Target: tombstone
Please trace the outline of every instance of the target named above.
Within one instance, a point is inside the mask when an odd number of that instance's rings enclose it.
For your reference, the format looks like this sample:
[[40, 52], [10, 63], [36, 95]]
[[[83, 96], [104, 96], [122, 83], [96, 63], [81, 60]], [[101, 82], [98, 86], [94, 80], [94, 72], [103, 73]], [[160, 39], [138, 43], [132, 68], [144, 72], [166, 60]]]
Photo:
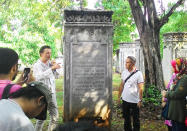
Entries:
[[119, 59], [119, 68], [118, 66], [119, 71], [117, 72], [123, 72], [124, 68], [125, 70], [125, 66], [126, 58], [129, 56], [134, 56], [136, 59], [136, 65], [137, 69], [138, 69], [143, 72], [144, 72], [144, 62], [143, 49], [141, 47], [139, 40], [138, 40], [134, 42], [132, 42], [120, 43], [118, 58], [116, 59]]
[[64, 27], [65, 31], [64, 38], [64, 76], [64, 121], [69, 121], [90, 120], [94, 120], [98, 124], [105, 126], [110, 126], [111, 111], [112, 101], [112, 53], [113, 55], [112, 46], [113, 45], [112, 38], [113, 31], [112, 18], [112, 11], [86, 11], [64, 10], [65, 19], [65, 23]]
[[117, 49], [116, 52], [116, 54], [113, 58], [114, 65], [113, 65], [115, 69], [116, 74], [117, 73], [120, 73], [120, 69], [119, 64], [120, 63], [119, 60], [119, 53], [120, 49]]
[[172, 60], [179, 57], [187, 57], [187, 33], [167, 33], [163, 35], [164, 37], [164, 43], [163, 56], [162, 63], [164, 78], [165, 84], [167, 84], [168, 83], [170, 79], [172, 74], [172, 70], [171, 61]]

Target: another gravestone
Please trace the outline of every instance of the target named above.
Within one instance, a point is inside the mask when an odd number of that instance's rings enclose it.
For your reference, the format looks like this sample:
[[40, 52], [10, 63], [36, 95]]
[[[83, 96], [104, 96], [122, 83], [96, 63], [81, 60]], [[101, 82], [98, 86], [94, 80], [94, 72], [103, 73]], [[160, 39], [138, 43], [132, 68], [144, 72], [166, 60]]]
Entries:
[[178, 32], [180, 33], [167, 33], [163, 35], [164, 37], [164, 42], [163, 57], [162, 62], [164, 78], [165, 84], [167, 84], [168, 83], [170, 79], [172, 74], [172, 70], [171, 61], [172, 60], [179, 57], [187, 57], [187, 33], [183, 32]]
[[110, 125], [111, 110], [112, 102], [112, 46], [112, 42], [113, 26], [111, 22], [112, 12], [110, 11], [86, 11], [64, 10], [65, 18], [65, 23], [64, 46], [64, 84], [64, 121], [79, 120], [83, 119], [86, 120], [95, 120], [95, 122], [108, 126]]
[[136, 59], [136, 65], [137, 69], [143, 72], [144, 72], [144, 62], [143, 49], [141, 47], [139, 40], [138, 40], [134, 42], [128, 42], [120, 43], [119, 51], [117, 52], [119, 52], [117, 56], [118, 56], [117, 60], [119, 68], [117, 68], [118, 70], [116, 71], [120, 72], [124, 72], [123, 71], [125, 68], [125, 64], [127, 56], [134, 56]]

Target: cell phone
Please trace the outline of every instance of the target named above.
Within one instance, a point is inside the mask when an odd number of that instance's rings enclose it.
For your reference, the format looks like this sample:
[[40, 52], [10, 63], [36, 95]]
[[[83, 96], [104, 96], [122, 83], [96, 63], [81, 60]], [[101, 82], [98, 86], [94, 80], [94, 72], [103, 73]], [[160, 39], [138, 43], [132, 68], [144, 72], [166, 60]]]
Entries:
[[30, 68], [24, 68], [23, 75], [24, 81], [27, 81], [28, 79], [28, 75], [30, 72]]

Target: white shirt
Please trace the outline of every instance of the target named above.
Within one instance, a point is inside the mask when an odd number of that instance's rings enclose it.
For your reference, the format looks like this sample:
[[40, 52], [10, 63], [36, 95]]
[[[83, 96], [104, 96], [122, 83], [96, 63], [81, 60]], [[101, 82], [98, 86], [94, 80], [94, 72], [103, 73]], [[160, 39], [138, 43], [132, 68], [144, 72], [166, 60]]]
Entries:
[[[139, 96], [139, 89], [138, 84], [143, 83], [144, 81], [142, 73], [139, 71], [138, 71], [130, 77], [126, 82], [127, 83], [124, 83], [124, 87], [122, 92], [122, 96], [121, 96], [124, 101], [132, 103], [138, 103], [140, 101]], [[125, 79], [133, 72], [130, 72], [126, 69], [125, 69], [122, 74], [121, 77], [123, 81], [125, 81]]]
[[3, 131], [34, 131], [34, 127], [30, 120], [29, 119], [25, 114], [20, 106], [15, 101], [8, 99], [4, 99], [0, 100], [0, 130]]
[[47, 85], [49, 89], [50, 89], [52, 93], [55, 93], [55, 87], [56, 89], [55, 82], [55, 77], [58, 77], [58, 73], [56, 71], [52, 71], [50, 61], [46, 64], [45, 65], [42, 61], [41, 63], [41, 60], [39, 60], [34, 64], [33, 69], [33, 74], [37, 82], [38, 81], [39, 81]]

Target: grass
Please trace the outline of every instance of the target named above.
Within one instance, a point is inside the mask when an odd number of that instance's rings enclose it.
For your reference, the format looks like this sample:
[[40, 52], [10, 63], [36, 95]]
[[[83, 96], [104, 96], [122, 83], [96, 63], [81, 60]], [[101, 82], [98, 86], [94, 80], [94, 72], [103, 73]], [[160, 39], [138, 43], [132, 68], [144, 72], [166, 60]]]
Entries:
[[121, 78], [120, 74], [114, 73], [113, 76], [113, 88], [117, 89], [115, 88], [119, 87], [120, 81], [121, 83]]
[[59, 119], [58, 123], [63, 123], [63, 118], [62, 120], [63, 116], [63, 94], [64, 96], [63, 92], [64, 94], [63, 89], [63, 78], [61, 79], [57, 79], [56, 82], [56, 94], [58, 107], [59, 115]]

